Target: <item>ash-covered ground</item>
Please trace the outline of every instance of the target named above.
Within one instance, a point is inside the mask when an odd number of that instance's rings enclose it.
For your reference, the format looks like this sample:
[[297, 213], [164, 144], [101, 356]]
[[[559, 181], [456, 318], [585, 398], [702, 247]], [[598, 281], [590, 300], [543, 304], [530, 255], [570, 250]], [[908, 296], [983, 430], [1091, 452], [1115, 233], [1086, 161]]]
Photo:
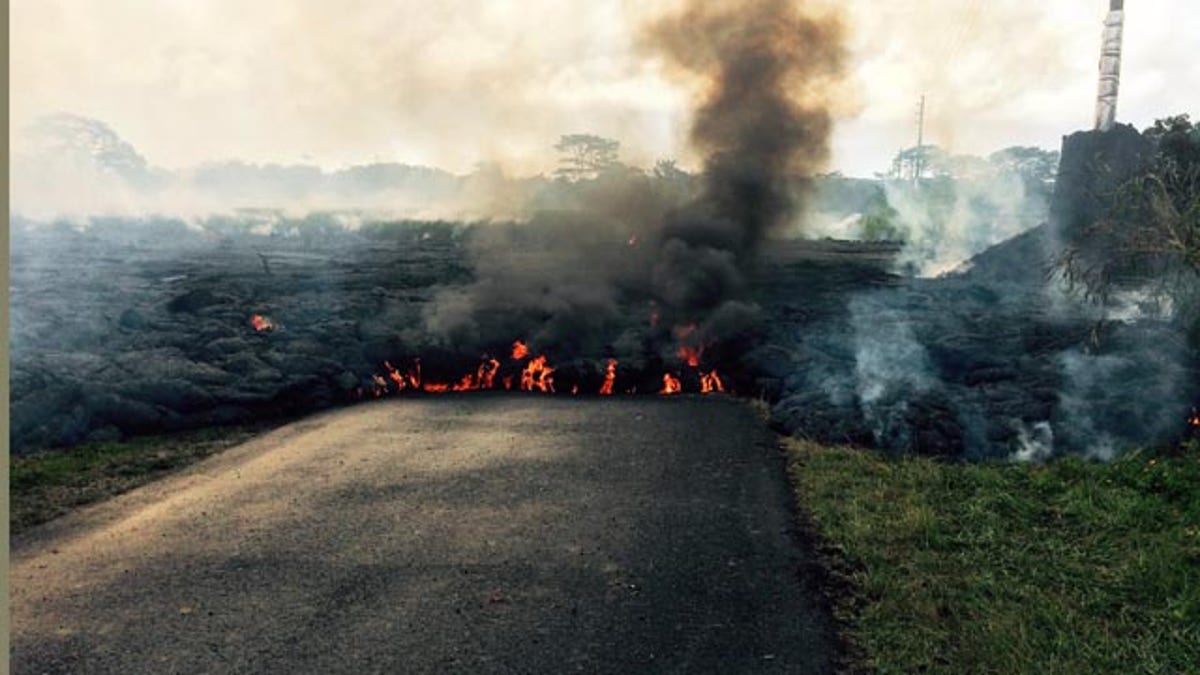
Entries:
[[[479, 345], [457, 348], [426, 339], [430, 303], [478, 282], [469, 254], [471, 243], [495, 224], [396, 223], [353, 230], [299, 226], [267, 233], [189, 227], [178, 221], [93, 221], [88, 227], [13, 222], [11, 272], [11, 439], [14, 452], [352, 404], [366, 395], [385, 361], [403, 365], [420, 356], [426, 379], [449, 381], [480, 363]], [[747, 298], [760, 307], [752, 330], [705, 356], [702, 366], [718, 369], [735, 395], [768, 399], [775, 427], [790, 434], [902, 451], [974, 458], [1074, 453], [1104, 457], [1134, 445], [1165, 440], [1183, 432], [1190, 407], [1197, 399], [1196, 359], [1169, 322], [1134, 297], [1116, 312], [1079, 302], [1045, 279], [1049, 243], [1040, 228], [979, 255], [967, 273], [932, 279], [907, 279], [891, 272], [897, 245], [797, 240], [768, 242], [752, 267]], [[618, 345], [546, 354], [560, 369], [558, 395], [597, 393], [609, 357], [622, 355], [616, 393], [654, 394], [664, 370], [678, 373], [692, 392], [695, 372], [670, 358], [629, 359]], [[273, 330], [255, 330], [254, 315], [270, 320]], [[622, 239], [604, 248], [612, 253], [628, 246]], [[537, 225], [528, 225], [529, 240], [537, 241]]]
[[[1178, 326], [1153, 298], [1132, 293], [1103, 308], [1083, 301], [1065, 288], [1051, 273], [1055, 247], [1044, 225], [987, 250], [955, 273], [928, 279], [879, 275], [868, 285], [835, 282], [839, 299], [817, 304], [794, 299], [790, 305], [773, 290], [766, 306], [792, 309], [779, 313], [771, 337], [780, 348], [760, 351], [753, 365], [783, 382], [772, 409], [773, 424], [785, 432], [829, 442], [846, 442], [904, 452], [978, 459], [991, 458], [1042, 459], [1061, 453], [1107, 459], [1133, 447], [1166, 441], [1185, 432], [1189, 409], [1200, 391], [1196, 357]], [[843, 261], [820, 264], [796, 261], [790, 274], [764, 270], [762, 277], [831, 279], [850, 276]], [[823, 316], [803, 317], [815, 306], [829, 309]]]
[[[419, 318], [419, 309], [437, 286], [464, 279], [457, 227], [410, 227], [381, 238], [332, 230], [300, 237], [218, 233], [187, 228], [181, 222], [114, 220], [84, 228], [13, 222], [11, 268], [11, 440], [15, 453], [45, 446], [230, 422], [345, 403], [382, 360], [398, 356], [397, 333]], [[274, 330], [258, 332], [250, 323], [255, 313], [271, 320]]]

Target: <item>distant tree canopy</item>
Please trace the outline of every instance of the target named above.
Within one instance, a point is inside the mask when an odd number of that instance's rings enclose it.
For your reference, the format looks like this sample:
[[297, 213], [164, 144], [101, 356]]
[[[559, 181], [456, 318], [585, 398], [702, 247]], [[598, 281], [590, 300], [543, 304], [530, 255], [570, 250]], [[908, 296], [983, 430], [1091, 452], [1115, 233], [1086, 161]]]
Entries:
[[1029, 146], [1012, 146], [989, 155], [988, 162], [992, 165], [1006, 171], [1014, 173], [1022, 177], [1028, 185], [1034, 186], [1052, 183], [1055, 179], [1060, 161], [1060, 153]]
[[654, 177], [663, 180], [686, 180], [690, 178], [690, 175], [678, 167], [677, 161], [672, 159], [661, 159], [656, 162], [653, 172]]
[[957, 180], [969, 180], [986, 178], [990, 174], [1001, 172], [1019, 175], [1030, 188], [1041, 189], [1052, 184], [1055, 178], [1060, 158], [1059, 152], [1026, 146], [1013, 146], [993, 153], [985, 159], [977, 156], [950, 154], [934, 144], [903, 149], [896, 154], [887, 177], [894, 179], [908, 179], [943, 178]]
[[554, 172], [557, 176], [572, 181], [594, 178], [605, 171], [615, 168], [619, 165], [618, 159], [619, 141], [590, 134], [573, 134], [562, 136], [554, 148], [562, 154], [559, 168]]

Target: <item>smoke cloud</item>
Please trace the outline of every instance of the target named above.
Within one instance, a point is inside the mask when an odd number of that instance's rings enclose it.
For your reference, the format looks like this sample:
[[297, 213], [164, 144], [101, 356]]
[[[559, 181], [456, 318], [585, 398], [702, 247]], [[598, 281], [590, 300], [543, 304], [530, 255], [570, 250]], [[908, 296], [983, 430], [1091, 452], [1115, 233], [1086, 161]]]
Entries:
[[897, 224], [902, 232], [904, 246], [897, 260], [898, 269], [921, 276], [936, 276], [958, 270], [974, 256], [1043, 222], [1048, 212], [1047, 197], [1042, 193], [1027, 193], [1026, 183], [1018, 174], [993, 171], [982, 177], [968, 177], [930, 188], [906, 182], [885, 181], [883, 185], [888, 205], [895, 210]]
[[[704, 159], [699, 195], [682, 201], [653, 196], [633, 201], [630, 193], [640, 193], [638, 177], [603, 175], [595, 183], [597, 209], [565, 216], [560, 213], [512, 228], [495, 228], [480, 233], [472, 248], [477, 281], [464, 289], [448, 290], [427, 316], [430, 330], [455, 346], [496, 344], [525, 334], [557, 354], [599, 346], [579, 343], [598, 336], [609, 345], [624, 345], [633, 351], [620, 356], [637, 358], [647, 343], [660, 345], [682, 339], [708, 345], [742, 337], [758, 312], [743, 300], [746, 274], [767, 234], [793, 219], [804, 196], [794, 177], [813, 174], [827, 161], [832, 123], [829, 107], [830, 92], [843, 73], [842, 25], [835, 15], [815, 11], [810, 4], [774, 0], [754, 3], [690, 1], [642, 26], [638, 48], [658, 59], [667, 75], [694, 91], [695, 108], [689, 136], [691, 145]], [[638, 204], [617, 212], [602, 204]], [[679, 326], [696, 326], [680, 335]]]
[[[810, 175], [827, 161], [832, 124], [827, 93], [842, 69], [841, 24], [834, 18], [817, 18], [793, 3], [777, 0], [757, 3], [727, 2], [691, 2], [679, 13], [657, 21], [644, 33], [647, 44], [666, 57], [668, 66], [701, 82], [701, 100], [691, 131], [691, 143], [705, 155], [703, 196], [692, 206], [673, 216], [664, 228], [663, 266], [692, 269], [692, 258], [709, 273], [695, 280], [703, 285], [725, 289], [733, 275], [726, 272], [720, 262], [746, 263], [767, 233], [790, 220], [799, 202], [788, 179], [794, 175]], [[724, 293], [705, 293], [701, 299], [672, 293], [676, 308], [685, 313], [699, 309], [693, 301], [720, 302]], [[662, 275], [674, 283], [680, 275], [667, 272]]]

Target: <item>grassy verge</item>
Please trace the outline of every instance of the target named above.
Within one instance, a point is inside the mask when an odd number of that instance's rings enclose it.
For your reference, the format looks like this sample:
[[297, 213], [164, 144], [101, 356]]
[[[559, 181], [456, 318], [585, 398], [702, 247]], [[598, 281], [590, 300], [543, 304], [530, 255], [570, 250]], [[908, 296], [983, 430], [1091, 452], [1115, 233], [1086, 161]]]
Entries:
[[118, 442], [92, 443], [65, 449], [52, 450], [25, 457], [10, 457], [10, 533], [16, 534], [66, 513], [74, 508], [119, 494], [244, 441], [277, 426], [281, 422], [211, 428], [167, 435], [143, 437]]
[[811, 517], [834, 578], [836, 612], [863, 667], [882, 673], [1200, 673], [1200, 443], [1169, 453], [1135, 455], [1107, 465], [1076, 460], [1060, 460], [1041, 465], [947, 463], [789, 441], [791, 470], [801, 509]]

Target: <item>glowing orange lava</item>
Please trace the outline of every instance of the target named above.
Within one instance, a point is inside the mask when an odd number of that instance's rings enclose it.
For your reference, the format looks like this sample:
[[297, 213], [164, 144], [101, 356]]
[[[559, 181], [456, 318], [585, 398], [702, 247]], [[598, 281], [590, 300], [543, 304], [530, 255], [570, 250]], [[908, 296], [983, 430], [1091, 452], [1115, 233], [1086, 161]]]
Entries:
[[259, 314], [254, 314], [249, 321], [250, 325], [258, 332], [272, 331], [275, 327], [271, 320]]
[[377, 374], [373, 374], [372, 377], [374, 385], [372, 389], [372, 395], [376, 398], [383, 396], [387, 391], [387, 382], [384, 378]]
[[606, 366], [605, 379], [599, 391], [599, 395], [612, 395], [615, 382], [616, 369], [618, 364], [617, 360], [613, 359], [609, 359]]
[[693, 323], [684, 325], [676, 326], [672, 331], [675, 339], [681, 343], [676, 352], [678, 358], [686, 363], [689, 367], [695, 368], [699, 366], [701, 356], [703, 352], [703, 345], [688, 344], [683, 343], [697, 331], [697, 325]]
[[664, 373], [663, 378], [663, 386], [659, 393], [661, 395], [672, 395], [680, 393], [682, 389], [681, 381], [668, 373]]
[[389, 361], [385, 361], [384, 364], [385, 368], [388, 372], [388, 376], [396, 385], [398, 390], [402, 391], [408, 387], [408, 381]]
[[[365, 386], [356, 387], [350, 394], [358, 399], [368, 395], [376, 398], [408, 391], [432, 393], [467, 392], [504, 389], [547, 394], [556, 393], [555, 370], [544, 353], [531, 358], [527, 344], [519, 339], [512, 343], [512, 360], [503, 365], [500, 359], [484, 356], [474, 370], [461, 375], [456, 379], [440, 381], [428, 381], [423, 378], [421, 358], [413, 358], [408, 368], [398, 367], [391, 361], [383, 361], [381, 371], [372, 374]], [[678, 355], [699, 377], [699, 393], [706, 394], [728, 392], [725, 383], [715, 370], [704, 372], [699, 370], [703, 347], [683, 345], [678, 348]], [[615, 395], [618, 359], [609, 358], [605, 360], [604, 375], [598, 394], [604, 396]], [[684, 393], [683, 377], [679, 372], [662, 374], [662, 388], [657, 392], [663, 396]], [[695, 324], [677, 327], [673, 332], [680, 338], [685, 338], [696, 330]], [[570, 394], [579, 395], [582, 383], [572, 381], [569, 388]], [[1188, 423], [1200, 427], [1200, 413], [1194, 412]], [[624, 393], [635, 395], [638, 387], [631, 386]]]
[[687, 345], [678, 347], [677, 356], [688, 365], [693, 368], [698, 367], [703, 350], [701, 347], [692, 347]]
[[554, 369], [548, 365], [544, 355], [539, 355], [529, 362], [522, 372], [520, 390], [525, 391], [539, 391], [543, 393], [554, 393], [554, 381], [552, 376]]
[[524, 360], [528, 355], [528, 349], [526, 344], [519, 340], [517, 340], [513, 343], [511, 356], [513, 360]]
[[726, 391], [723, 383], [715, 370], [707, 374], [701, 373], [701, 393], [707, 394], [717, 392], [722, 393]]

